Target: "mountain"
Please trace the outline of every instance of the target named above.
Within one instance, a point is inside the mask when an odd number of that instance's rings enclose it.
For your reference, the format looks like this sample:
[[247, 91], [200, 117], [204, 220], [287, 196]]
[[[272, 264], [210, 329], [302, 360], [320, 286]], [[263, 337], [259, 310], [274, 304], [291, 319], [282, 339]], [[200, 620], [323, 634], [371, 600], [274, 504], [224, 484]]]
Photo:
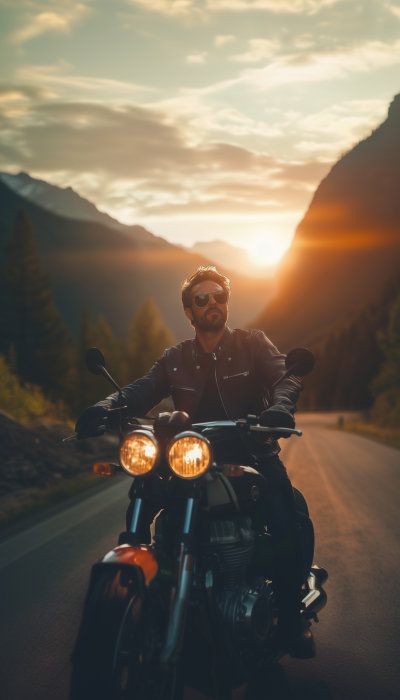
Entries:
[[23, 199], [33, 203], [49, 211], [66, 218], [97, 223], [112, 229], [117, 230], [132, 238], [137, 244], [146, 247], [153, 245], [161, 246], [165, 243], [164, 239], [155, 236], [143, 227], [137, 225], [129, 226], [121, 223], [105, 213], [99, 211], [94, 204], [83, 198], [70, 187], [62, 188], [50, 184], [42, 180], [36, 179], [23, 172], [16, 175], [0, 171], [0, 182], [2, 182]]
[[[117, 337], [126, 338], [128, 324], [138, 304], [148, 297], [153, 295], [166, 323], [179, 341], [193, 335], [190, 326], [183, 313], [180, 298], [180, 283], [199, 266], [211, 264], [206, 258], [173, 245], [138, 226], [126, 226], [97, 211], [94, 206], [69, 189], [63, 190], [23, 175], [7, 178], [3, 173], [0, 179], [0, 243], [10, 234], [17, 209], [23, 205], [33, 225], [39, 252], [44, 268], [50, 273], [56, 304], [72, 331], [77, 334], [83, 307], [89, 308], [94, 318], [103, 313]], [[233, 327], [243, 326], [253, 314], [262, 310], [271, 294], [270, 280], [252, 280], [236, 274], [229, 274], [233, 288], [230, 322]], [[37, 191], [41, 204], [31, 201]], [[85, 218], [73, 218], [74, 213]]]
[[273, 278], [275, 273], [276, 266], [259, 266], [254, 264], [251, 260], [249, 253], [245, 249], [220, 240], [205, 242], [196, 242], [188, 251], [203, 255], [217, 265], [222, 266], [239, 274], [251, 277], [264, 278]]
[[261, 328], [284, 351], [295, 345], [315, 344], [324, 338], [327, 329], [376, 298], [389, 280], [400, 274], [400, 94], [390, 104], [387, 119], [368, 137], [359, 143], [338, 161], [318, 187], [308, 210], [298, 227], [291, 247], [285, 256], [277, 275], [277, 293], [251, 325]]

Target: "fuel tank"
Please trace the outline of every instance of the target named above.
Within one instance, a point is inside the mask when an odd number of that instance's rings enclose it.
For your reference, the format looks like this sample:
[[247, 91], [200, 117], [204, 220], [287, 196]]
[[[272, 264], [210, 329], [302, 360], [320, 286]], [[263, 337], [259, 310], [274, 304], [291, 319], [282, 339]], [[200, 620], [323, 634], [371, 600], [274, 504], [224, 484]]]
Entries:
[[210, 473], [205, 476], [203, 492], [200, 504], [200, 510], [205, 511], [211, 511], [212, 513], [221, 512], [232, 509], [237, 513], [247, 510], [249, 506], [255, 505], [260, 498], [267, 492], [268, 486], [267, 480], [257, 471], [249, 467], [243, 467], [244, 471], [242, 476], [229, 477], [219, 473]]

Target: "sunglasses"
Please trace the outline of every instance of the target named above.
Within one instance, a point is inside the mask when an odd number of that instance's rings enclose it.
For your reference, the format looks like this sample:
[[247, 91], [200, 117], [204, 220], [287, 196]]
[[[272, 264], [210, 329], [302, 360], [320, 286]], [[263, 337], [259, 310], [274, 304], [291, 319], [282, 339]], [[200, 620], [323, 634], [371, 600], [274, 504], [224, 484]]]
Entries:
[[200, 293], [195, 295], [193, 299], [195, 305], [199, 308], [203, 308], [207, 307], [210, 302], [212, 297], [216, 303], [221, 304], [225, 304], [227, 301], [227, 292], [223, 290], [209, 293]]

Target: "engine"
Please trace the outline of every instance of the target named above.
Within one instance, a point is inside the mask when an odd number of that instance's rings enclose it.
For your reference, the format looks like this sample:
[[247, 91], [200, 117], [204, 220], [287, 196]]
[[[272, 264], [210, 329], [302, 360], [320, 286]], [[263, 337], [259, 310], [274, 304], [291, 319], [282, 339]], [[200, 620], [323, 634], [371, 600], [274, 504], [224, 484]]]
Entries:
[[252, 659], [257, 658], [257, 652], [262, 650], [272, 630], [273, 620], [273, 598], [272, 585], [270, 581], [265, 581], [260, 577], [250, 584], [246, 584], [239, 590], [231, 594], [227, 593], [219, 598], [218, 603], [235, 645], [242, 658]]
[[211, 531], [209, 541], [206, 547], [216, 554], [218, 559], [217, 569], [220, 586], [227, 591], [233, 591], [244, 584], [246, 572], [254, 553], [255, 545], [255, 535], [250, 517], [242, 517], [235, 520], [212, 520], [210, 524]]
[[208, 543], [203, 545], [204, 549], [211, 551], [217, 559], [216, 570], [218, 577], [218, 585], [217, 602], [230, 634], [239, 653], [244, 657], [253, 657], [266, 641], [272, 629], [273, 617], [273, 602], [272, 583], [260, 577], [251, 582], [246, 582], [246, 572], [255, 552], [255, 534], [250, 517], [243, 516], [233, 520], [214, 520], [210, 523], [211, 533]]

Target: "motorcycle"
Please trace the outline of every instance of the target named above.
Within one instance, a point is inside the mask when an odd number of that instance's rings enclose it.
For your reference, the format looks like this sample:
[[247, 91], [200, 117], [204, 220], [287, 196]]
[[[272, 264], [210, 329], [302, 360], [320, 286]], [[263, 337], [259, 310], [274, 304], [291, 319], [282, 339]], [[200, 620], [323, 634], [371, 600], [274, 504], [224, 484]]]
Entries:
[[[224, 700], [231, 698], [231, 690], [249, 681], [259, 672], [266, 673], [286, 652], [278, 646], [272, 574], [274, 554], [270, 536], [261, 523], [268, 493], [268, 482], [253, 467], [213, 461], [213, 443], [222, 436], [240, 436], [251, 454], [254, 445], [274, 433], [302, 436], [300, 430], [260, 426], [255, 415], [241, 420], [191, 424], [187, 413], [177, 412], [160, 414], [152, 425], [130, 418], [122, 404], [121, 390], [107, 372], [103, 355], [97, 348], [91, 348], [86, 355], [86, 365], [91, 373], [104, 375], [120, 393], [119, 408], [107, 410], [105, 420], [97, 434], [117, 429], [120, 437], [119, 464], [100, 463], [94, 466], [94, 472], [105, 475], [127, 474], [133, 478], [127, 517], [127, 530], [120, 535], [118, 545], [93, 566], [80, 628], [72, 658], [70, 700], [180, 700], [185, 684]], [[300, 531], [303, 560], [302, 614], [309, 622], [318, 620], [317, 613], [326, 605], [327, 597], [323, 587], [328, 575], [325, 569], [313, 565], [314, 535], [305, 498], [294, 488], [297, 525]], [[298, 348], [287, 354], [285, 376], [304, 376], [312, 370], [315, 361], [309, 350]]]

